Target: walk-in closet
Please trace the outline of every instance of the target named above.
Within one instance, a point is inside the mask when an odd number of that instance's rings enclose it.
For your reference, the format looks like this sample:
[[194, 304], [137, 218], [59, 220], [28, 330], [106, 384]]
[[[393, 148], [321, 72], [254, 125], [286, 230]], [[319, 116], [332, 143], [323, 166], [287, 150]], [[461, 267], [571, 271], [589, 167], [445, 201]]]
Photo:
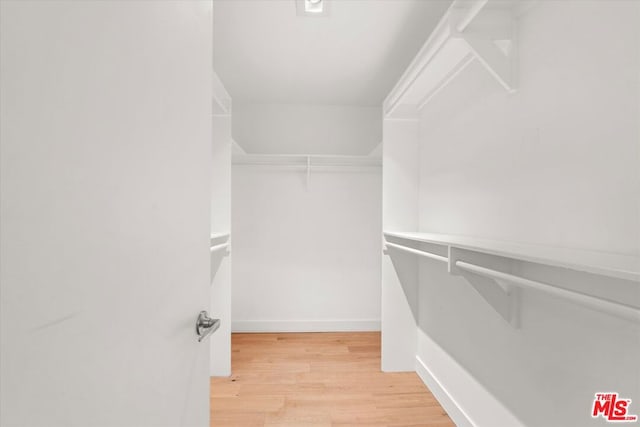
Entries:
[[0, 0], [0, 427], [590, 427], [640, 424], [640, 0], [134, 0], [128, 1]]

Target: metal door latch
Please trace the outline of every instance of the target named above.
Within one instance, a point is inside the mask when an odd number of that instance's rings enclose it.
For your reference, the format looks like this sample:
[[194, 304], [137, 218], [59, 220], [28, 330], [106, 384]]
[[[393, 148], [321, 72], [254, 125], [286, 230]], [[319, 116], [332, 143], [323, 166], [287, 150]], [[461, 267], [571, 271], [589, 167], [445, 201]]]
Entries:
[[196, 323], [196, 333], [198, 337], [198, 342], [200, 342], [210, 335], [218, 329], [220, 325], [220, 319], [213, 319], [209, 317], [207, 311], [201, 311], [198, 316]]

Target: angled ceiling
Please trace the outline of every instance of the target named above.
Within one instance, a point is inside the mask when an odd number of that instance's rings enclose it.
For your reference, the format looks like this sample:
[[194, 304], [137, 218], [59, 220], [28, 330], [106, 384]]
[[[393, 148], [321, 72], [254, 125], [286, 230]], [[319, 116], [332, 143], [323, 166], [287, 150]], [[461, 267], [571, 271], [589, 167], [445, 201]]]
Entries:
[[259, 103], [344, 105], [372, 106], [379, 105], [427, 38], [450, 4], [451, 0], [324, 0], [331, 2], [329, 15], [325, 17], [297, 16], [295, 0], [214, 0], [214, 67], [235, 101]]

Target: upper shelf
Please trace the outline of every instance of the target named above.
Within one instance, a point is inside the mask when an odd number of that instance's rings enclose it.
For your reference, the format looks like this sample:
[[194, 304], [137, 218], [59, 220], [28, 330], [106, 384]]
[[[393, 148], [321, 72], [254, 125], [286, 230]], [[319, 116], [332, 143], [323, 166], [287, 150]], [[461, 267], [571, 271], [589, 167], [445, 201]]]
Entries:
[[228, 232], [217, 232], [215, 233], [211, 233], [210, 236], [210, 247], [213, 247], [220, 244], [224, 242], [228, 242], [230, 238], [230, 233]]
[[513, 3], [496, 0], [456, 0], [439, 23], [398, 82], [384, 101], [383, 107], [385, 118], [415, 119], [422, 108], [441, 90], [472, 63], [477, 61], [491, 74], [504, 89], [510, 92], [515, 91], [515, 82], [512, 63], [515, 56], [514, 47], [514, 16]]
[[232, 164], [237, 165], [293, 166], [306, 168], [313, 167], [379, 167], [383, 164], [381, 158], [369, 156], [349, 156], [327, 155], [292, 155], [258, 154], [237, 154], [232, 156]]
[[544, 246], [480, 239], [470, 237], [429, 233], [384, 231], [385, 236], [452, 247], [514, 259], [576, 270], [604, 276], [640, 282], [640, 258], [636, 257], [609, 253]]

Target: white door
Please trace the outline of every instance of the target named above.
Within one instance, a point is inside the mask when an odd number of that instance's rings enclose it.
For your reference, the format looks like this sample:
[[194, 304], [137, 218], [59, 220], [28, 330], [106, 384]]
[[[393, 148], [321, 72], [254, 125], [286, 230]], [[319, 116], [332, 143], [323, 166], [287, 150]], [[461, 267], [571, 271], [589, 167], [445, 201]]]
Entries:
[[208, 341], [198, 342], [195, 335], [195, 316], [208, 305], [212, 39], [211, 1], [1, 1], [1, 146], [1, 245], [0, 426], [13, 426], [206, 426], [209, 418]]

